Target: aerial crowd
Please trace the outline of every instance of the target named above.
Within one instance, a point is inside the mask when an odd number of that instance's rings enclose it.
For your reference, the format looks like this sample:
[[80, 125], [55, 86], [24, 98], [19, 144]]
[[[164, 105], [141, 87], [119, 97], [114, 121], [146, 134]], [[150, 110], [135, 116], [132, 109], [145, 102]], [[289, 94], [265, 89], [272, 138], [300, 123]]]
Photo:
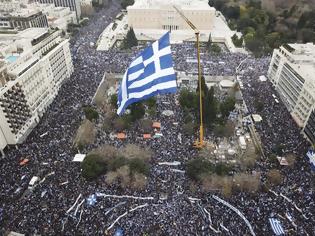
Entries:
[[[267, 73], [270, 57], [256, 58], [243, 54], [224, 52], [217, 56], [205, 51], [200, 58], [204, 61], [203, 70], [206, 75], [224, 75], [229, 76], [240, 75], [244, 86], [242, 90], [243, 97], [250, 113], [259, 113], [264, 120], [256, 128], [267, 156], [273, 152], [275, 144], [281, 144], [284, 153], [294, 153], [297, 157], [294, 168], [287, 169], [283, 167], [281, 171], [285, 177], [284, 183], [269, 190], [251, 194], [240, 192], [228, 198], [224, 198], [219, 192], [204, 193], [199, 189], [191, 190], [183, 164], [198, 154], [192, 146], [194, 137], [184, 135], [182, 131], [183, 113], [177, 103], [178, 94], [157, 97], [157, 112], [154, 118], [161, 123], [162, 138], [145, 140], [140, 138], [141, 133], [135, 126], [128, 130], [128, 138], [123, 141], [112, 139], [102, 129], [98, 130], [95, 143], [84, 148], [84, 154], [106, 143], [119, 148], [128, 142], [152, 149], [153, 154], [146, 188], [140, 191], [121, 187], [115, 184], [109, 185], [105, 182], [106, 176], [102, 176], [95, 181], [86, 181], [81, 175], [80, 164], [71, 160], [78, 151], [73, 145], [73, 138], [84, 117], [82, 106], [90, 104], [94, 94], [105, 72], [123, 74], [138, 51], [129, 52], [113, 49], [106, 52], [96, 51], [89, 42], [96, 42], [103, 29], [113, 20], [120, 10], [120, 5], [114, 0], [109, 7], [101, 9], [90, 20], [89, 24], [81, 28], [71, 40], [71, 51], [73, 56], [74, 72], [61, 88], [57, 97], [24, 143], [7, 149], [5, 158], [0, 160], [0, 236], [9, 230], [26, 234], [57, 235], [111, 235], [119, 229], [126, 235], [202, 235], [273, 235], [268, 220], [271, 216], [279, 219], [287, 233], [293, 235], [313, 235], [315, 231], [315, 210], [312, 173], [304, 156], [308, 146], [297, 127], [282, 103], [276, 103], [272, 94], [277, 94], [269, 81], [258, 81], [259, 76]], [[196, 73], [197, 64], [188, 62], [187, 58], [195, 58], [196, 50], [193, 43], [186, 43], [172, 46], [175, 70]], [[270, 168], [269, 162], [262, 158], [255, 166], [255, 170], [265, 174]], [[32, 176], [38, 176], [42, 179], [33, 191], [26, 190]], [[254, 102], [254, 96], [264, 103], [263, 111], [257, 111]], [[18, 161], [23, 158], [29, 158], [31, 162], [21, 167]], [[159, 162], [179, 162], [176, 166], [159, 164]], [[174, 111], [174, 115], [166, 116], [161, 113], [166, 110]], [[92, 205], [87, 199], [92, 195], [96, 197]], [[239, 209], [239, 214], [230, 207], [224, 201]], [[262, 182], [267, 177], [262, 173]]]

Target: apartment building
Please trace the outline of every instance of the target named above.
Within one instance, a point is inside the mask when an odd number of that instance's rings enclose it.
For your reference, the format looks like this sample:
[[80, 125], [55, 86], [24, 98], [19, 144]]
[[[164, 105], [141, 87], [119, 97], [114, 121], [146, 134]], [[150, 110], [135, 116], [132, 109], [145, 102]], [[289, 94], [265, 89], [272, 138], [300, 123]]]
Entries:
[[81, 11], [80, 0], [36, 0], [36, 2], [43, 3], [48, 3], [53, 4], [57, 7], [69, 7], [72, 12], [73, 10], [76, 14], [77, 20], [79, 20], [81, 16]]
[[0, 147], [1, 153], [7, 145], [13, 145], [23, 142], [31, 131], [36, 125], [48, 107], [56, 96], [64, 80], [70, 77], [73, 71], [73, 67], [68, 40], [61, 37], [61, 31], [44, 28], [31, 28], [14, 34], [0, 34]]
[[0, 12], [0, 28], [8, 29], [12, 28], [21, 30], [33, 27], [43, 28], [48, 26], [47, 16], [40, 11], [33, 9], [19, 9], [17, 10], [13, 12]]
[[302, 127], [304, 133], [310, 141], [314, 142], [314, 125], [312, 120], [314, 119], [315, 99], [315, 45], [311, 43], [305, 44], [286, 44], [277, 49], [274, 50], [268, 73], [268, 77], [275, 87], [279, 94], [281, 99], [284, 103], [299, 127]]

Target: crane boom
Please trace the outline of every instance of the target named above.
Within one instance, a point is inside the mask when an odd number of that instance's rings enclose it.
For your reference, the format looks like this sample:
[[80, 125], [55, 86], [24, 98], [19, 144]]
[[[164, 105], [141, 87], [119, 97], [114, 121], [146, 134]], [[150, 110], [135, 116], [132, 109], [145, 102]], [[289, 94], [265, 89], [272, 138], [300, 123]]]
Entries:
[[177, 12], [185, 21], [195, 32], [195, 33], [199, 33], [199, 31], [193, 23], [180, 11], [177, 7], [173, 5], [173, 7]]
[[199, 38], [200, 33], [196, 26], [175, 6], [173, 4], [173, 7], [177, 12], [185, 21], [191, 28], [193, 30], [194, 30], [196, 37], [197, 51], [198, 71], [199, 94], [200, 110], [200, 123], [199, 140], [197, 140], [194, 144], [194, 146], [198, 148], [202, 148], [204, 145], [204, 139], [203, 118], [203, 111], [202, 92], [201, 73], [200, 55], [200, 51]]

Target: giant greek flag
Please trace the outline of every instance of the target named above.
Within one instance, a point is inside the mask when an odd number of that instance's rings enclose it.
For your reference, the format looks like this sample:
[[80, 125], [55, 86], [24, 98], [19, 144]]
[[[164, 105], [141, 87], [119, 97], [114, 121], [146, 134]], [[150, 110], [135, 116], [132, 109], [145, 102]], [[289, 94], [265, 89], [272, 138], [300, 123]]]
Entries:
[[177, 88], [175, 72], [174, 71], [170, 45], [170, 37], [168, 32], [157, 41], [156, 41], [148, 47], [134, 59], [125, 73], [120, 86], [118, 96], [118, 105], [117, 114], [119, 115], [123, 114], [126, 108], [131, 104], [159, 94], [171, 93], [175, 93]]

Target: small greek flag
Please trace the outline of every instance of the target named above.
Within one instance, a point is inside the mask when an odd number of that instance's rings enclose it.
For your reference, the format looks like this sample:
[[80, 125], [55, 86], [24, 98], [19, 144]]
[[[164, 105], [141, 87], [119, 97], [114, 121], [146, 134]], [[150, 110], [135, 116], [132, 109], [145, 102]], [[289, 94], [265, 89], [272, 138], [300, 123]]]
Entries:
[[315, 154], [314, 150], [310, 149], [307, 153], [308, 154], [306, 154], [309, 159], [310, 165], [311, 163], [311, 167], [314, 171], [315, 169]]
[[94, 194], [90, 195], [87, 199], [87, 204], [90, 206], [94, 206], [97, 202], [96, 196], [97, 195]]
[[158, 94], [175, 93], [177, 89], [176, 78], [175, 71], [174, 71], [170, 45], [170, 37], [168, 32], [157, 41], [156, 41], [148, 47], [135, 58], [125, 73], [121, 83], [118, 95], [118, 105], [117, 114], [119, 115], [123, 114], [125, 110], [130, 104], [147, 99]]
[[284, 235], [285, 233], [283, 228], [279, 220], [275, 218], [269, 218], [269, 221], [272, 229], [275, 235]]

